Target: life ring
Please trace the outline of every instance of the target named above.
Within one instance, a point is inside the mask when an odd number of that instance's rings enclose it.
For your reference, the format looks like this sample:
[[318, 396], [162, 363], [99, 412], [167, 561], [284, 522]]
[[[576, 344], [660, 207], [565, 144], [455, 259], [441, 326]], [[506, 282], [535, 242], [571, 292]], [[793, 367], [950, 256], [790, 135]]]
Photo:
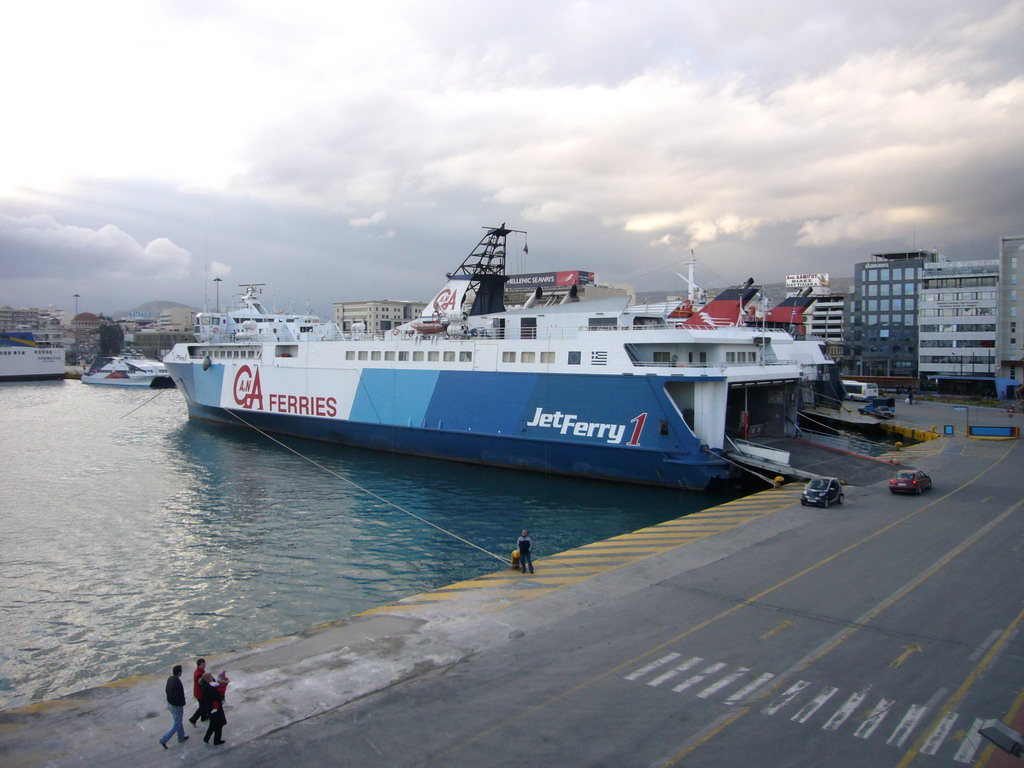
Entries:
[[399, 334], [399, 330], [397, 327], [392, 329], [392, 335], [396, 336]]
[[216, 326], [212, 328], [212, 333], [219, 333], [220, 328]]

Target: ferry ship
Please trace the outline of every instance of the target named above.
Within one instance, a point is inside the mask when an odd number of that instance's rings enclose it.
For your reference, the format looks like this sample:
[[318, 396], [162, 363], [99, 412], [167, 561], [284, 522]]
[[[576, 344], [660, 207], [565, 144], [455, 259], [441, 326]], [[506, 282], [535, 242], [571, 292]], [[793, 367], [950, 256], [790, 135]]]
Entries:
[[428, 304], [421, 317], [384, 333], [371, 333], [358, 323], [348, 333], [311, 315], [272, 312], [260, 301], [258, 285], [247, 286], [238, 309], [196, 315], [196, 342], [177, 344], [163, 360], [187, 404], [189, 416], [338, 444], [539, 472], [698, 490], [736, 476], [736, 440], [761, 435], [794, 436], [801, 397], [813, 396], [812, 379], [827, 380], [830, 363], [814, 341], [797, 341], [785, 331], [755, 325], [758, 290], [750, 284], [726, 290], [702, 307], [670, 310], [633, 305], [624, 297], [566, 301], [555, 306], [504, 307], [506, 229], [504, 225], [488, 232]]
[[18, 330], [0, 332], [0, 381], [27, 381], [60, 379], [65, 377], [65, 353], [62, 332], [42, 330]]
[[170, 388], [174, 386], [168, 371], [162, 362], [146, 358], [138, 353], [126, 351], [119, 355], [101, 356], [96, 358], [81, 377], [82, 383], [94, 385], [132, 387], [144, 387], [156, 389]]

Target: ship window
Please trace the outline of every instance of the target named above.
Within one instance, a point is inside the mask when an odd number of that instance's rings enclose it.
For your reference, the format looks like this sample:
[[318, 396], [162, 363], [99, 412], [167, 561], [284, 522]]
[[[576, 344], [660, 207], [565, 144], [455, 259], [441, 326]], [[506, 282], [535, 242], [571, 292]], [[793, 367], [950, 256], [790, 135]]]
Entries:
[[514, 363], [516, 360], [516, 352], [512, 351], [504, 351], [502, 354], [502, 363]]
[[455, 362], [455, 352], [450, 350], [443, 353], [443, 358], [445, 362]]
[[368, 359], [368, 352], [365, 350], [362, 350], [358, 351], [358, 360], [362, 360], [364, 361]]
[[546, 364], [550, 364], [555, 362], [555, 353], [552, 351], [541, 351], [541, 363]]
[[670, 353], [665, 351], [654, 351], [653, 354], [653, 361], [656, 363], [667, 364], [672, 362]]
[[409, 361], [409, 351], [399, 351], [398, 356], [399, 361]]
[[352, 350], [347, 350], [345, 354], [345, 359], [348, 360], [354, 360], [355, 358], [355, 352]]
[[371, 352], [371, 360], [379, 361], [382, 357], [381, 351], [377, 350]]
[[413, 361], [423, 361], [424, 357], [424, 353], [421, 351], [413, 351]]
[[427, 357], [428, 361], [435, 362], [439, 361], [440, 357], [440, 353], [437, 351], [429, 351]]
[[386, 351], [384, 354], [384, 361], [395, 361], [395, 351]]
[[459, 351], [459, 362], [472, 362], [472, 353], [468, 351]]
[[522, 363], [536, 363], [536, 353], [532, 351], [525, 351], [520, 354], [520, 359]]

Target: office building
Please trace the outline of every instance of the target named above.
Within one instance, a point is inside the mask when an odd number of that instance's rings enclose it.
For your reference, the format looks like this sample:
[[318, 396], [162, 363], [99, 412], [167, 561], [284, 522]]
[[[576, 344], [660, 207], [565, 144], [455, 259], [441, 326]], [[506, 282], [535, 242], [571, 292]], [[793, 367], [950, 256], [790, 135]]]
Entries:
[[996, 336], [999, 272], [999, 260], [986, 260], [950, 262], [940, 259], [922, 266], [918, 302], [918, 368], [920, 377], [933, 380], [939, 392], [995, 397], [996, 355]]
[[1024, 320], [1024, 295], [1019, 284], [1019, 276], [1024, 263], [1024, 235], [1001, 238], [999, 253], [999, 294], [996, 343], [997, 379], [1002, 379], [999, 395], [1020, 397], [1019, 387], [1024, 379], [1024, 339], [1021, 324]]
[[851, 353], [846, 372], [855, 375], [874, 377], [895, 377], [916, 379], [918, 375], [918, 291], [923, 267], [936, 261], [939, 257], [935, 251], [920, 251], [873, 254], [871, 261], [855, 264], [854, 296], [850, 306]]
[[333, 320], [343, 332], [352, 332], [354, 323], [363, 323], [365, 332], [374, 333], [389, 331], [420, 316], [426, 306], [425, 302], [390, 300], [371, 300], [364, 301], [334, 302], [333, 307]]

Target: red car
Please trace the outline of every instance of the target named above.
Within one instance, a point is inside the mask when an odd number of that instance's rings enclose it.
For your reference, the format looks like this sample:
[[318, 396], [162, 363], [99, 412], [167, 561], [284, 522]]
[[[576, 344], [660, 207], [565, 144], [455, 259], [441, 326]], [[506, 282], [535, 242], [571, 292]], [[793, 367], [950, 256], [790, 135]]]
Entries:
[[919, 495], [924, 491], [932, 487], [932, 481], [929, 475], [922, 471], [918, 470], [901, 470], [896, 473], [896, 476], [889, 481], [889, 490], [893, 493], [915, 493]]

